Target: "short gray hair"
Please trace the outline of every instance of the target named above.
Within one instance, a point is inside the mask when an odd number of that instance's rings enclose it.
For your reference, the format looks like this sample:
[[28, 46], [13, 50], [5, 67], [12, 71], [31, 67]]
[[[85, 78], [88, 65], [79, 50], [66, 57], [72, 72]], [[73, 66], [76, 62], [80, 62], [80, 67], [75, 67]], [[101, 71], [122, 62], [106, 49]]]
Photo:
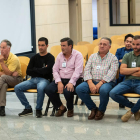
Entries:
[[8, 45], [7, 46], [11, 47], [12, 45], [10, 41], [6, 39], [5, 39], [1, 41], [1, 43], [4, 42]]
[[106, 37], [102, 37], [100, 40], [100, 42], [103, 38], [104, 39], [109, 41], [109, 46], [110, 44], [110, 47], [112, 42], [110, 38]]

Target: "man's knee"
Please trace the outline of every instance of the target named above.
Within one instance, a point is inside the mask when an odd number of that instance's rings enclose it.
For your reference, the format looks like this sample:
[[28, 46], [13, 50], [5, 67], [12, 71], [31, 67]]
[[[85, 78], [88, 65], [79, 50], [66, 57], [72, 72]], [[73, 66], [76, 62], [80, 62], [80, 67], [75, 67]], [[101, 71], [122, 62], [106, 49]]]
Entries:
[[76, 87], [75, 91], [78, 95], [82, 92], [81, 91], [80, 85]]
[[8, 79], [9, 77], [9, 75], [1, 75], [1, 79], [4, 81]]
[[109, 96], [113, 99], [115, 99], [116, 95], [115, 91], [113, 89], [109, 92]]
[[15, 92], [17, 92], [17, 91], [21, 90], [20, 85], [21, 84], [17, 84], [14, 88]]

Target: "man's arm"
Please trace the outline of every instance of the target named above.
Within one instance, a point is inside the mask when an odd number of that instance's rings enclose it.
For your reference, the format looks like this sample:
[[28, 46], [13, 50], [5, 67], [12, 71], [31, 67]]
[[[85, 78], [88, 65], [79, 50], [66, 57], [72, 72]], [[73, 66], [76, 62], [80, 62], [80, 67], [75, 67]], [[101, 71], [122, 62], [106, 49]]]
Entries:
[[[135, 72], [135, 73], [131, 74], [132, 76], [135, 76], [135, 77], [140, 77], [140, 70], [138, 72]], [[140, 68], [139, 68], [140, 69]]]
[[9, 70], [7, 66], [6, 66], [4, 62], [0, 62], [2, 68], [4, 72], [3, 73], [3, 74], [11, 76], [13, 73], [13, 72]]
[[0, 76], [3, 75], [7, 75], [12, 76], [12, 75], [15, 71], [17, 67], [18, 63], [18, 60], [15, 59], [13, 60], [12, 61], [8, 66], [8, 68], [4, 62], [4, 58], [1, 54], [0, 56], [0, 63], [1, 67], [3, 70], [3, 72], [0, 72]]
[[69, 82], [70, 83], [74, 85], [75, 86], [76, 85], [76, 81], [80, 78], [80, 74], [81, 76], [83, 72], [83, 57], [81, 53], [78, 53], [75, 59], [75, 70]]
[[62, 81], [61, 80], [59, 73], [60, 63], [60, 54], [59, 54], [56, 59], [56, 61], [53, 67], [53, 76], [55, 80], [56, 85], [57, 83]]
[[50, 73], [52, 70], [52, 68], [54, 64], [55, 60], [53, 56], [52, 56], [47, 59], [49, 60], [47, 66], [43, 68], [33, 68], [33, 71], [39, 74], [43, 75], [50, 74]]
[[108, 82], [112, 81], [115, 77], [117, 73], [118, 67], [118, 61], [116, 57], [114, 55], [114, 58], [112, 59], [110, 68], [107, 73], [108, 74], [104, 76], [102, 80]]
[[35, 62], [34, 57], [31, 58], [26, 71], [26, 74], [34, 77], [35, 76], [38, 74], [33, 70], [34, 66], [34, 62], [35, 64], [34, 60]]
[[131, 75], [139, 71], [140, 69], [139, 67], [131, 68], [127, 68], [127, 64], [123, 64], [125, 63], [121, 64], [120, 70], [120, 74], [125, 75]]
[[119, 63], [119, 67], [120, 67], [122, 60], [121, 58], [120, 60], [120, 54], [121, 56], [120, 51], [120, 49], [117, 49], [115, 56], [117, 57]]
[[89, 58], [84, 70], [84, 81], [91, 80], [92, 80], [92, 71], [91, 73], [92, 67], [92, 62], [93, 56], [92, 54]]

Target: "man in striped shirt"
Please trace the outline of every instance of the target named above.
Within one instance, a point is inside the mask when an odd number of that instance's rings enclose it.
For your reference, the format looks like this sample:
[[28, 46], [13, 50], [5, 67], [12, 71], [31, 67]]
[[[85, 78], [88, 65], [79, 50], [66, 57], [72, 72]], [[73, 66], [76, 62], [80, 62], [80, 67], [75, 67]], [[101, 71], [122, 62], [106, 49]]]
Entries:
[[[111, 54], [109, 51], [109, 50], [111, 47], [111, 41], [109, 38], [103, 37], [100, 41], [99, 45], [99, 49], [98, 53], [92, 54], [89, 59], [84, 71], [84, 81], [86, 81], [82, 83], [76, 88], [76, 92], [78, 95], [86, 105], [91, 112], [90, 116], [87, 118], [90, 120], [92, 119], [99, 120], [103, 118], [109, 99], [109, 93], [111, 89], [115, 86], [115, 78], [117, 73], [118, 67], [118, 60], [115, 55]], [[94, 102], [93, 102], [90, 96], [90, 93], [94, 94], [99, 93], [100, 95], [100, 104], [98, 109], [96, 105]]]

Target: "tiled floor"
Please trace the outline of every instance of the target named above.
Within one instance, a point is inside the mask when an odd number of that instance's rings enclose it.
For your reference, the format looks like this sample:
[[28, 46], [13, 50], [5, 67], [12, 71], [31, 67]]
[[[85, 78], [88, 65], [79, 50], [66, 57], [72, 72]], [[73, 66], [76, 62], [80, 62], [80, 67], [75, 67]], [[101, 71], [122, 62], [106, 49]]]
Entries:
[[[81, 105], [76, 105], [74, 109], [75, 113], [74, 117], [70, 118], [67, 118], [66, 114], [62, 117], [58, 118], [54, 117], [50, 117], [51, 112], [51, 108], [49, 111], [48, 116], [46, 116], [42, 118], [36, 118], [35, 115], [31, 116], [22, 117], [18, 117], [18, 113], [19, 113], [23, 110], [23, 106], [20, 103], [15, 94], [16, 93], [7, 93], [7, 97], [6, 116], [4, 117], [0, 117], [0, 140], [139, 140], [140, 138], [140, 119], [139, 121], [135, 121], [133, 116], [127, 123], [125, 123], [121, 122], [121, 117], [126, 111], [126, 109], [119, 109], [118, 104], [113, 101], [110, 99], [106, 113], [106, 114], [103, 120], [99, 121], [91, 120], [89, 121], [87, 118], [89, 114], [89, 112], [85, 105], [81, 106]], [[33, 109], [35, 110], [36, 95], [35, 94], [27, 93], [27, 97], [32, 106]], [[93, 97], [94, 100], [97, 105], [99, 104], [99, 97]], [[44, 106], [43, 108], [45, 109], [47, 101], [47, 96], [44, 101]], [[135, 102], [139, 99], [130, 99]], [[62, 101], [65, 103], [63, 96], [62, 97]], [[82, 101], [79, 100], [78, 104]]]

